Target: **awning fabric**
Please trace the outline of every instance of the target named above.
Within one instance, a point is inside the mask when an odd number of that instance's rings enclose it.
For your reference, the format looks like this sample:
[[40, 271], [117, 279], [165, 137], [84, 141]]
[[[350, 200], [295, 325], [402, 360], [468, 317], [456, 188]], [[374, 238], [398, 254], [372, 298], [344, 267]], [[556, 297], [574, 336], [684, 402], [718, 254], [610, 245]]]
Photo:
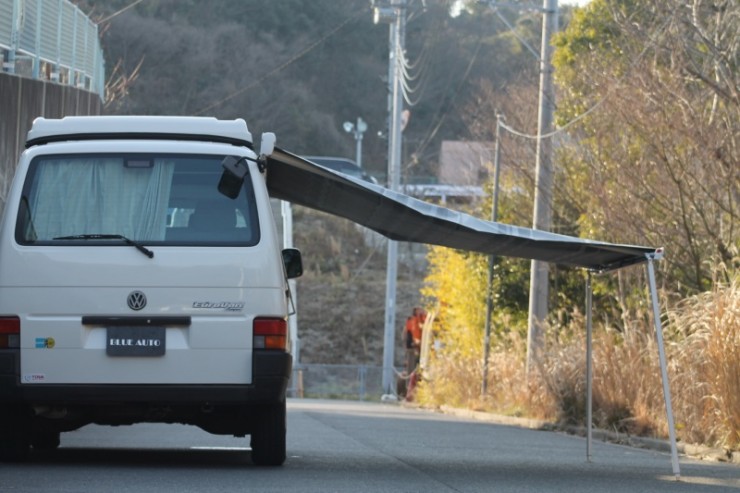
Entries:
[[[653, 307], [664, 396], [667, 414], [673, 471], [678, 480], [680, 473], [674, 425], [654, 271], [653, 261], [662, 257], [662, 249], [638, 246], [604, 243], [487, 221], [427, 203], [368, 182], [336, 172], [276, 148], [267, 161], [267, 185], [271, 196], [352, 220], [384, 235], [393, 240], [434, 244], [464, 250], [544, 261], [596, 271], [607, 271], [643, 262], [647, 262], [649, 285]], [[591, 340], [591, 302], [587, 301], [587, 341]], [[591, 429], [589, 419], [587, 454], [590, 458]], [[592, 379], [588, 378], [587, 396], [590, 407]], [[589, 274], [588, 299], [592, 290]], [[591, 360], [590, 344], [586, 359]]]
[[656, 248], [599, 242], [479, 219], [470, 215], [421, 201], [378, 185], [331, 170], [280, 149], [276, 149], [267, 160], [267, 186], [271, 196], [280, 199], [342, 217], [367, 227], [393, 240], [431, 244], [488, 254], [538, 260], [597, 271], [607, 271], [646, 261], [646, 255], [658, 252]]

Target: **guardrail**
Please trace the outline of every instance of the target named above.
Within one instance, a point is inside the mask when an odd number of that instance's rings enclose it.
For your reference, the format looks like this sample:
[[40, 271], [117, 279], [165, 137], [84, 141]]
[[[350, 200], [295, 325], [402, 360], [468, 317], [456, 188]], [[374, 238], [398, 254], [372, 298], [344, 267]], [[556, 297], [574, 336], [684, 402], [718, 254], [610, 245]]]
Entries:
[[52, 81], [96, 93], [104, 101], [105, 71], [103, 53], [99, 40], [97, 25], [68, 0], [0, 0], [0, 48], [3, 64], [2, 71], [27, 77]]
[[383, 395], [382, 382], [383, 369], [381, 366], [361, 365], [300, 364], [294, 367], [291, 381], [288, 391], [288, 395], [295, 397], [341, 399], [366, 401], [364, 400], [379, 401]]

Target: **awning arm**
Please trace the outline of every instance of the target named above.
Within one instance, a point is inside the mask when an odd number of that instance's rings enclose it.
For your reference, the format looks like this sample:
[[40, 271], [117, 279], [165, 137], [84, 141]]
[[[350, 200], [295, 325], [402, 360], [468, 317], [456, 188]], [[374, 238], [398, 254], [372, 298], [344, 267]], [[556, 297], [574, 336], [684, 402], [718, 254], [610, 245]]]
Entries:
[[664, 398], [666, 409], [670, 443], [671, 449], [671, 457], [673, 472], [677, 480], [680, 479], [680, 469], [677, 450], [674, 422], [669, 384], [664, 346], [659, 304], [657, 293], [653, 261], [662, 259], [663, 255], [663, 250], [659, 249], [654, 253], [646, 254], [649, 286], [650, 290], [653, 308], [653, 314], [657, 340]]
[[586, 285], [586, 324], [587, 332], [586, 363], [587, 397], [586, 401], [587, 405], [587, 449], [586, 453], [587, 457], [587, 462], [591, 462], [592, 436], [593, 421], [592, 414], [593, 391], [592, 393], [593, 377], [592, 334], [592, 296], [593, 292], [592, 285], [592, 272], [588, 270]]

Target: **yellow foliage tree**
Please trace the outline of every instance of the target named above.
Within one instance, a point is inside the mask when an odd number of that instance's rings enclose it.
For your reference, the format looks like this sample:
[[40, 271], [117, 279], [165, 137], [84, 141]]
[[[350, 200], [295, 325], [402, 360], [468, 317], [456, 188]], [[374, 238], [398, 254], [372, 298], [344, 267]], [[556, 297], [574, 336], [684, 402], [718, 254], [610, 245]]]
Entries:
[[487, 284], [487, 256], [435, 246], [431, 247], [428, 255], [429, 269], [422, 292], [428, 302], [436, 304], [438, 312], [435, 322], [436, 338], [449, 350], [453, 350], [464, 357], [481, 357], [483, 330], [485, 319], [485, 304]]
[[442, 247], [431, 247], [427, 257], [429, 262], [428, 273], [422, 293], [428, 305], [435, 305], [437, 314], [434, 323], [434, 334], [437, 350], [433, 354], [431, 364], [426, 370], [417, 392], [417, 401], [427, 405], [438, 405], [467, 406], [479, 393], [481, 388], [474, 383], [480, 381], [484, 323], [487, 274], [485, 257]]

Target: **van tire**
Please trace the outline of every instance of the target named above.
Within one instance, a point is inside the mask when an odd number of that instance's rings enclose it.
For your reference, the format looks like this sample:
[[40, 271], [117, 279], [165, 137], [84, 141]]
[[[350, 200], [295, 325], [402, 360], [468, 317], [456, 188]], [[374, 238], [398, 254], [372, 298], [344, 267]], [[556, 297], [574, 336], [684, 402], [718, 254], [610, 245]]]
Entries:
[[261, 406], [257, 411], [256, 428], [252, 430], [250, 443], [252, 450], [251, 457], [254, 464], [262, 466], [279, 466], [283, 464], [286, 458], [286, 402], [284, 400], [276, 404]]
[[22, 409], [15, 407], [10, 407], [0, 412], [0, 461], [7, 462], [21, 462], [26, 460], [30, 457], [31, 449], [31, 433], [30, 420], [22, 411]]

